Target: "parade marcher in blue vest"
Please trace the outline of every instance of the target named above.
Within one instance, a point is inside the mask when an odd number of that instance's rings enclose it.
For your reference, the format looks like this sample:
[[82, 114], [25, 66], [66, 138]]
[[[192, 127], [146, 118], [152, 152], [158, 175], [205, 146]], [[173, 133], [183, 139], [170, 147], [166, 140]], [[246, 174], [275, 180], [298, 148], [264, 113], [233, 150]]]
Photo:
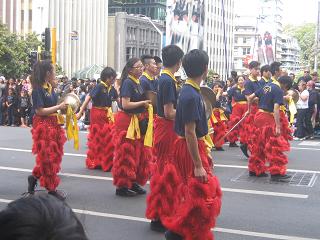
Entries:
[[140, 79], [140, 83], [144, 91], [151, 91], [156, 92], [157, 90], [158, 84], [158, 80], [154, 78], [157, 74], [157, 66], [155, 61], [153, 57], [149, 55], [143, 55], [141, 58], [141, 62], [143, 63], [144, 67], [144, 71], [141, 76]]

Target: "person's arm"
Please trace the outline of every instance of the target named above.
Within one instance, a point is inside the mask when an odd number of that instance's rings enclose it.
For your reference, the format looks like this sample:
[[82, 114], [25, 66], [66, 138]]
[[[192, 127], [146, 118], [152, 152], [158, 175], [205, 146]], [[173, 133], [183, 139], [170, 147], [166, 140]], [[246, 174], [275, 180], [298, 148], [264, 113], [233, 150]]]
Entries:
[[92, 98], [91, 97], [89, 93], [85, 98], [85, 99], [81, 107], [80, 108], [79, 112], [77, 114], [77, 119], [79, 120], [81, 117], [83, 113], [86, 109], [89, 103]]
[[309, 93], [308, 92], [304, 90], [300, 95], [301, 100], [303, 101], [307, 101], [309, 97]]
[[280, 123], [280, 105], [276, 103], [274, 105], [274, 118], [276, 126], [275, 132], [276, 136], [279, 136], [281, 134]]
[[203, 167], [199, 152], [198, 145], [197, 137], [195, 132], [196, 124], [195, 122], [190, 122], [186, 124], [185, 125], [185, 136], [187, 144], [188, 149], [193, 161], [194, 165], [194, 174], [195, 176], [199, 181], [204, 183], [207, 182], [207, 174], [204, 168]]
[[176, 109], [175, 111], [173, 103], [167, 103], [169, 104], [165, 104], [164, 107], [164, 114], [165, 118], [170, 120], [174, 120], [176, 115]]
[[150, 100], [141, 101], [137, 102], [132, 102], [131, 103], [130, 98], [126, 97], [122, 97], [121, 100], [121, 104], [124, 110], [129, 110], [141, 107], [146, 107], [146, 109], [151, 102]]
[[47, 116], [51, 114], [55, 113], [59, 110], [63, 110], [67, 108], [67, 104], [64, 102], [63, 102], [58, 105], [53, 106], [51, 107], [45, 108], [41, 107], [36, 109], [35, 111], [37, 115], [42, 116]]

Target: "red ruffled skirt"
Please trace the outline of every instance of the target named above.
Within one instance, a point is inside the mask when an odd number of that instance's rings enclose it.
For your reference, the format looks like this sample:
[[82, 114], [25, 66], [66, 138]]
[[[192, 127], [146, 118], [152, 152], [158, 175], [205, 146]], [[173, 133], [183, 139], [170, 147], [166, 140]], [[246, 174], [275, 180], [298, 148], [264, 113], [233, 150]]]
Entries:
[[58, 123], [56, 116], [46, 116], [44, 117], [35, 115], [33, 118], [33, 127], [31, 131], [32, 135], [33, 143], [32, 152], [36, 157], [36, 164], [33, 170], [32, 174], [40, 180], [40, 186], [45, 187], [49, 191], [55, 191], [60, 182], [60, 178], [56, 175], [59, 173], [63, 154], [63, 146], [66, 141], [65, 131], [61, 127]]
[[250, 113], [245, 119], [242, 126], [243, 128], [241, 139], [243, 139], [240, 141], [244, 144], [247, 144], [248, 146], [249, 151], [252, 152], [252, 149], [255, 138], [256, 132], [256, 127], [254, 124], [255, 115], [258, 111], [258, 106], [257, 104], [253, 104], [252, 106], [251, 104], [251, 109]]
[[220, 113], [219, 109], [214, 109], [213, 111], [213, 115], [214, 115], [217, 121], [216, 124], [211, 116], [210, 120], [211, 126], [212, 126], [214, 131], [212, 135], [211, 133], [211, 137], [215, 147], [218, 148], [222, 147], [225, 142], [225, 139], [220, 139], [226, 134], [227, 128], [226, 122], [225, 120], [221, 120], [221, 116], [220, 118], [221, 113]]
[[[115, 116], [115, 121], [113, 133], [114, 151], [114, 155], [112, 172], [113, 176], [113, 184], [119, 188], [124, 187], [131, 188], [134, 182], [144, 186], [151, 175], [153, 166], [152, 165], [153, 159], [152, 148], [144, 146], [144, 136], [141, 136], [141, 139], [137, 139], [133, 140], [126, 138], [127, 130], [131, 120], [131, 115], [121, 111], [119, 111]], [[145, 119], [147, 116], [147, 112], [139, 115], [139, 120]]]
[[173, 206], [173, 200], [174, 192], [176, 185], [175, 185], [178, 181], [177, 174], [175, 168], [172, 164], [173, 157], [174, 143], [177, 138], [178, 137], [174, 131], [174, 121], [164, 119], [164, 118], [157, 117], [155, 120], [154, 143], [154, 151], [156, 158], [155, 170], [153, 175], [150, 181], [150, 193], [147, 197], [147, 207], [146, 214], [147, 218], [152, 219], [160, 219], [164, 216], [168, 216], [172, 212]]
[[[230, 129], [236, 125], [242, 118], [247, 111], [248, 109], [248, 104], [239, 103], [235, 103], [233, 106], [232, 110], [232, 114], [230, 115], [230, 119], [228, 123], [228, 125], [229, 129]], [[228, 137], [229, 142], [232, 143], [233, 143], [239, 140], [240, 137], [240, 139], [241, 144], [244, 140], [244, 134], [243, 123], [241, 123], [233, 130], [232, 130]]]
[[[279, 174], [284, 175], [286, 172], [288, 160], [287, 156], [283, 153], [290, 150], [290, 146], [287, 140], [284, 138], [283, 133], [285, 129], [281, 128], [281, 135], [277, 137], [275, 134], [275, 125], [274, 116], [270, 113], [261, 112], [257, 112], [254, 121], [256, 128], [256, 133], [252, 150], [251, 155], [249, 159], [249, 171], [255, 172], [257, 176], [267, 171], [269, 171], [271, 175]], [[270, 166], [265, 166], [267, 162]]]
[[90, 125], [87, 144], [88, 148], [87, 154], [86, 163], [87, 168], [92, 169], [99, 167], [101, 167], [103, 171], [108, 171], [111, 169], [113, 162], [113, 157], [114, 145], [112, 139], [112, 133], [113, 123], [108, 119], [107, 114], [107, 110], [100, 108], [93, 107], [90, 112]]
[[180, 180], [176, 185], [174, 196], [174, 209], [170, 215], [161, 219], [164, 225], [170, 230], [182, 236], [186, 240], [210, 240], [214, 239], [211, 229], [215, 226], [217, 217], [220, 213], [222, 193], [219, 182], [217, 177], [211, 173], [212, 163], [211, 158], [208, 157], [204, 141], [200, 140], [198, 142], [199, 151], [203, 166], [208, 174], [208, 183], [200, 183], [194, 176], [194, 166], [193, 161], [189, 153], [185, 139], [180, 138], [175, 142], [174, 162], [176, 167], [176, 171]]

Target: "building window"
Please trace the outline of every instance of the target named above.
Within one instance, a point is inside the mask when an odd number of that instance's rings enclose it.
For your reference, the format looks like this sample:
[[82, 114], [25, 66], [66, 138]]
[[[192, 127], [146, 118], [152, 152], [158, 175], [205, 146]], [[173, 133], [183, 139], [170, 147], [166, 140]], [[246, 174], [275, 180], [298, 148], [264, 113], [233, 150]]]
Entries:
[[127, 62], [130, 58], [130, 53], [131, 49], [132, 48], [128, 47], [126, 49], [126, 60]]
[[243, 48], [243, 55], [251, 54], [250, 53], [250, 48]]

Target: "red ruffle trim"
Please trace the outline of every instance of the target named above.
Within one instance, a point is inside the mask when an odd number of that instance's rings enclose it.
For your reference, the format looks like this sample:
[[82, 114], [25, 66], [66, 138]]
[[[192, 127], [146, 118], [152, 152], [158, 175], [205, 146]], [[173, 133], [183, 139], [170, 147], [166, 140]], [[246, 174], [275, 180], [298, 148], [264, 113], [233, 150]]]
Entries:
[[38, 178], [40, 178], [40, 185], [50, 191], [54, 191], [59, 184], [60, 180], [57, 175], [60, 170], [61, 163], [63, 154], [63, 146], [66, 141], [65, 131], [58, 125], [57, 120], [55, 116], [44, 117], [34, 116], [33, 121], [32, 136], [33, 142], [32, 153], [36, 155], [36, 165], [33, 170], [33, 175]]
[[171, 215], [173, 211], [176, 204], [177, 199], [176, 194], [177, 187], [181, 182], [177, 174], [175, 167], [171, 163], [167, 163], [161, 175], [158, 170], [152, 177], [150, 183], [150, 193], [147, 197], [147, 201], [146, 217], [149, 219], [161, 219], [167, 216], [167, 217]]
[[187, 184], [182, 191], [183, 193], [180, 197], [175, 213], [170, 217], [166, 217], [162, 218], [162, 221], [165, 226], [172, 231], [177, 233], [182, 236], [186, 240], [213, 240], [214, 238], [211, 229], [216, 225], [216, 219], [220, 213], [222, 193], [218, 179], [214, 176], [208, 175], [208, 182], [204, 185], [194, 178], [190, 178]]
[[143, 143], [143, 138], [134, 140], [128, 139], [126, 137], [127, 129], [129, 125], [131, 117], [127, 114], [123, 112], [118, 112], [116, 116], [115, 124], [113, 133], [114, 151], [114, 156], [112, 172], [113, 176], [113, 182], [115, 186], [120, 187], [124, 187], [131, 188], [133, 183], [135, 182], [141, 185], [145, 185], [151, 174], [153, 170], [153, 164], [152, 164], [154, 160], [152, 152], [152, 148], [145, 147]]

